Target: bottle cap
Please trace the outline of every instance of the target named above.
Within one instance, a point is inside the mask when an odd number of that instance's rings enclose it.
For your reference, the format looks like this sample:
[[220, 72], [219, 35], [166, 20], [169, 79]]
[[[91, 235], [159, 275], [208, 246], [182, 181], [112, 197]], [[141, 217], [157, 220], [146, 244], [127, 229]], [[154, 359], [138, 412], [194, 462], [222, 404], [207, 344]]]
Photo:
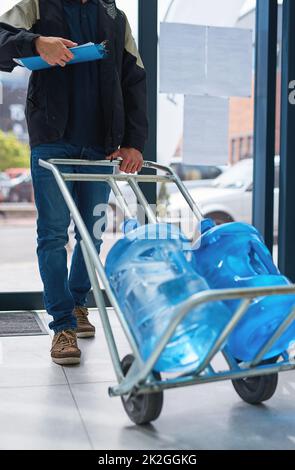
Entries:
[[122, 230], [124, 234], [127, 234], [132, 231], [140, 227], [140, 225], [137, 219], [129, 219], [125, 221], [124, 221], [123, 225]]
[[203, 234], [216, 226], [215, 222], [211, 219], [207, 218], [208, 219], [204, 219], [199, 223], [198, 230], [199, 228], [199, 233]]

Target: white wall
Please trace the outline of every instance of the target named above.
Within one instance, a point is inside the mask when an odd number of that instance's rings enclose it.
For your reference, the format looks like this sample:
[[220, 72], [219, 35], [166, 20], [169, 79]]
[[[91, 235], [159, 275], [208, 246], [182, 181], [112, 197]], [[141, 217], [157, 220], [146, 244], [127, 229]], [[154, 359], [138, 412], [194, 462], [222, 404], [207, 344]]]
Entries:
[[11, 8], [14, 4], [19, 3], [15, 0], [1, 0], [0, 7], [0, 14], [2, 14]]
[[117, 7], [125, 12], [127, 16], [131, 26], [133, 33], [133, 35], [137, 41], [138, 35], [138, 1], [136, 0], [116, 0]]
[[245, 0], [174, 0], [174, 1], [167, 19], [169, 21], [183, 23], [218, 26], [234, 26]]

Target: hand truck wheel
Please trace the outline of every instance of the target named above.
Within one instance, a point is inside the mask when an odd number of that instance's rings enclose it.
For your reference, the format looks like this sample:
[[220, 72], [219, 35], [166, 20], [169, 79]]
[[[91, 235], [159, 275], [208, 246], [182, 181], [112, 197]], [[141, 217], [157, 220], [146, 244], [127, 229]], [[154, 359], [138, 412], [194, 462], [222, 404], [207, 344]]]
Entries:
[[[243, 379], [235, 380], [231, 381], [235, 390], [242, 400], [249, 404], [253, 405], [257, 405], [267, 401], [272, 398], [276, 391], [278, 383], [278, 373], [263, 376], [251, 377], [247, 377]], [[260, 364], [269, 364], [277, 362], [278, 357], [268, 360], [264, 361]]]
[[[127, 396], [122, 396], [121, 398], [123, 406], [128, 416], [135, 424], [140, 425], [144, 425], [156, 420], [160, 415], [162, 410], [163, 404], [163, 391], [160, 392], [144, 394], [131, 394]], [[127, 355], [121, 362], [122, 368], [124, 375], [126, 375], [132, 364], [134, 360], [134, 355]], [[153, 375], [156, 380], [161, 380], [161, 377], [159, 373], [153, 372]]]

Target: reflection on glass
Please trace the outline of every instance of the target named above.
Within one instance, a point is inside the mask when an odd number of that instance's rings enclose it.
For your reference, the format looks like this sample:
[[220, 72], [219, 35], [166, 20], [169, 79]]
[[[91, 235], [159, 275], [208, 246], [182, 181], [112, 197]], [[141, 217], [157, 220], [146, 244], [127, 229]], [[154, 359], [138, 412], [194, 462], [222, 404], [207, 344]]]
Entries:
[[214, 180], [212, 186], [216, 188], [231, 189], [243, 189], [241, 188], [247, 189], [252, 184], [253, 178], [253, 160], [249, 159], [249, 160], [242, 161], [230, 168], [230, 169]]

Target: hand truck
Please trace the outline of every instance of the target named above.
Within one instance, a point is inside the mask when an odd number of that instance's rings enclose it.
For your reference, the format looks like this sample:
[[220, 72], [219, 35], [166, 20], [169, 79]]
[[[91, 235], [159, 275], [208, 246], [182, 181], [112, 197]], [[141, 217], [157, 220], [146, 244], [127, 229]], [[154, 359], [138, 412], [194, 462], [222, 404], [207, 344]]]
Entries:
[[[76, 205], [66, 185], [66, 181], [99, 181], [108, 183], [124, 213], [128, 219], [133, 217], [118, 183], [122, 181], [129, 183], [138, 201], [143, 208], [150, 223], [157, 223], [157, 218], [142, 192], [138, 183], [147, 182], [153, 183], [166, 182], [174, 183], [199, 221], [204, 220], [200, 210], [183, 183], [171, 168], [148, 161], [144, 161], [144, 168], [155, 170], [154, 174], [145, 174], [129, 175], [121, 173], [115, 174], [99, 174], [99, 168], [103, 166], [119, 167], [121, 161], [94, 161], [70, 159], [51, 159], [47, 161], [39, 160], [40, 165], [52, 172], [79, 231], [81, 236], [81, 246], [92, 287], [116, 376], [117, 384], [109, 388], [109, 396], [114, 397], [120, 396], [125, 410], [130, 419], [137, 425], [146, 424], [157, 419], [161, 414], [163, 403], [163, 390], [226, 380], [231, 380], [238, 395], [246, 402], [253, 405], [269, 400], [275, 393], [278, 382], [278, 373], [295, 369], [295, 361], [286, 350], [278, 357], [266, 361], [262, 359], [295, 319], [295, 306], [258, 352], [251, 362], [238, 362], [232, 355], [226, 345], [227, 338], [244, 315], [253, 299], [264, 296], [295, 294], [295, 285], [252, 288], [209, 290], [197, 293], [181, 303], [171, 314], [171, 321], [148, 360], [144, 361], [140, 353], [139, 348], [107, 279], [104, 267]], [[217, 339], [209, 354], [193, 372], [188, 374], [181, 373], [175, 377], [163, 377], [153, 369], [161, 353], [173, 335], [177, 326], [192, 309], [203, 304], [240, 298], [239, 305], [230, 321]], [[130, 346], [131, 353], [121, 360], [114, 337], [101, 286], [102, 285], [115, 312]], [[61, 173], [59, 165], [74, 165], [97, 166], [97, 174]], [[215, 370], [211, 362], [220, 351], [228, 364], [226, 370]]]

